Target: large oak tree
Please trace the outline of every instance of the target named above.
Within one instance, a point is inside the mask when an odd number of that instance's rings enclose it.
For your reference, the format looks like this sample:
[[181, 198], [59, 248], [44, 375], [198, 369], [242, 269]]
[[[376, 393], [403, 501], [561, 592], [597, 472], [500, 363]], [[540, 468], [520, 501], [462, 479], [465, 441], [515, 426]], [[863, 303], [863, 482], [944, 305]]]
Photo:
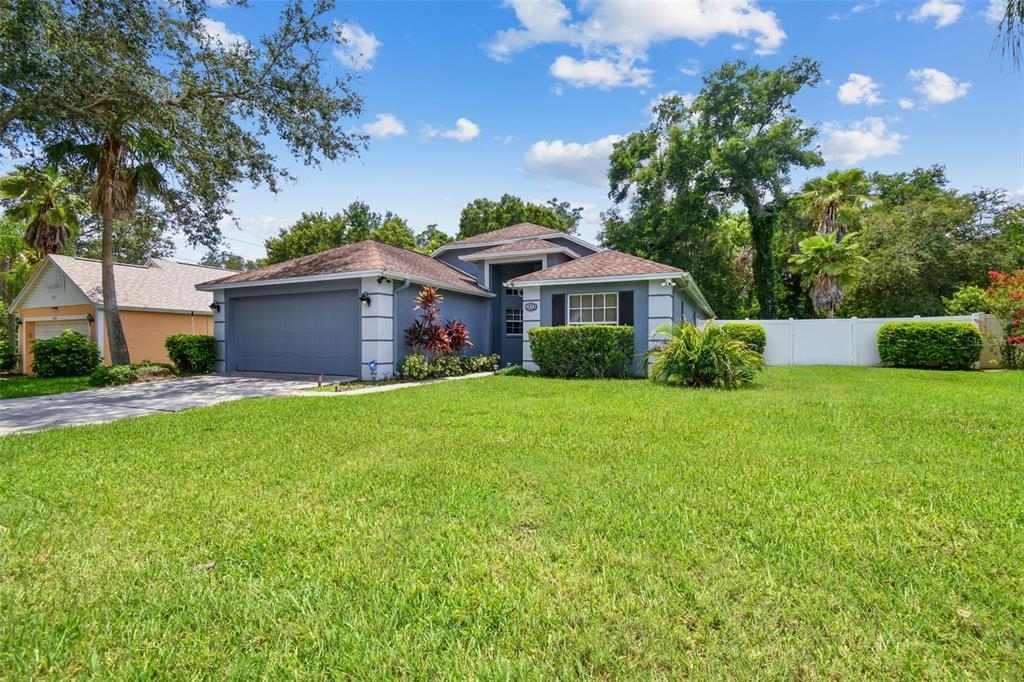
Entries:
[[290, 0], [283, 5], [277, 28], [258, 38], [226, 41], [211, 29], [206, 0], [138, 0], [116, 3], [97, 0], [0, 0], [0, 144], [11, 154], [39, 160], [46, 149], [54, 161], [90, 177], [92, 209], [101, 219], [105, 316], [113, 363], [129, 361], [117, 308], [113, 277], [113, 221], [131, 216], [139, 191], [152, 191], [155, 205], [179, 224], [191, 242], [211, 246], [220, 242], [219, 221], [229, 213], [228, 203], [235, 188], [244, 183], [277, 191], [290, 174], [269, 149], [268, 142], [277, 138], [298, 161], [308, 165], [355, 155], [365, 140], [343, 129], [345, 118], [361, 113], [361, 101], [347, 76], [331, 76], [331, 48], [343, 40], [328, 16], [333, 2]]
[[772, 248], [779, 205], [786, 197], [784, 190], [793, 167], [809, 168], [824, 162], [812, 143], [818, 132], [795, 115], [793, 99], [802, 88], [816, 85], [820, 79], [819, 65], [806, 57], [771, 71], [739, 61], [726, 63], [704, 76], [700, 93], [690, 104], [677, 95], [665, 98], [655, 107], [656, 119], [648, 129], [633, 133], [617, 143], [611, 156], [609, 195], [618, 206], [628, 206], [627, 224], [616, 226], [621, 235], [624, 227], [647, 231], [650, 239], [670, 241], [676, 233], [711, 224], [721, 211], [738, 202], [744, 206], [749, 220], [755, 290], [762, 318], [775, 317], [774, 285], [776, 279]]

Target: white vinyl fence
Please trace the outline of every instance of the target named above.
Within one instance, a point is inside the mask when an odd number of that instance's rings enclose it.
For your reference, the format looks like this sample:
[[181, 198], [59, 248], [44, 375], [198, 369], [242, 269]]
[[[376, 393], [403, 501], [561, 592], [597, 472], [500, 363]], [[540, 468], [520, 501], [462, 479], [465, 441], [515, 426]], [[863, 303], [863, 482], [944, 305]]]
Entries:
[[[958, 321], [975, 322], [985, 335], [987, 324], [995, 320], [979, 312], [973, 315], [959, 316], [899, 318], [877, 318], [758, 320], [718, 320], [715, 324], [742, 323], [755, 323], [765, 328], [767, 339], [764, 358], [767, 365], [849, 365], [872, 366], [881, 364], [876, 341], [877, 330], [887, 322], [933, 321]], [[987, 357], [991, 352], [986, 343], [981, 362], [986, 367]]]

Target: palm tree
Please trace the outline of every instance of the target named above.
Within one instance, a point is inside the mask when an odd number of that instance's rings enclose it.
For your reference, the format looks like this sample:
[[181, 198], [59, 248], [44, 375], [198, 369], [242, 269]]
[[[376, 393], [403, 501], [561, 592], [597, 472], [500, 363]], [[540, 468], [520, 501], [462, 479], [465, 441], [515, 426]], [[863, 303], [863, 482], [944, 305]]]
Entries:
[[806, 183], [803, 190], [794, 197], [799, 215], [817, 222], [819, 234], [835, 233], [839, 239], [858, 226], [860, 212], [870, 199], [868, 193], [870, 186], [865, 172], [857, 167], [847, 170], [830, 172], [827, 176], [813, 179]]
[[831, 319], [844, 297], [843, 289], [849, 286], [853, 279], [853, 269], [857, 265], [868, 261], [858, 253], [858, 245], [854, 240], [856, 233], [850, 233], [838, 240], [835, 233], [813, 235], [799, 242], [800, 251], [789, 258], [794, 271], [814, 279], [809, 291], [812, 303], [816, 312], [825, 312], [827, 318]]
[[1020, 68], [1024, 54], [1024, 0], [1006, 0], [1006, 9], [998, 28], [999, 32], [996, 43], [1001, 46], [1001, 51], [1004, 55], [1009, 54], [1011, 60], [1016, 68]]
[[89, 196], [91, 210], [101, 218], [101, 266], [104, 315], [112, 365], [129, 364], [130, 358], [117, 303], [113, 264], [113, 224], [115, 220], [126, 220], [132, 217], [139, 193], [155, 193], [163, 187], [164, 179], [158, 167], [169, 157], [169, 145], [167, 141], [147, 131], [125, 134], [118, 125], [113, 127], [116, 132], [109, 132], [100, 144], [77, 144], [67, 141], [47, 147], [47, 156], [54, 165], [71, 162], [87, 168], [95, 177]]
[[10, 219], [24, 224], [24, 240], [29, 246], [45, 255], [63, 251], [72, 233], [79, 228], [79, 213], [85, 210], [84, 202], [73, 192], [69, 179], [54, 168], [40, 170], [28, 167], [21, 167], [0, 179], [0, 197], [9, 203], [5, 215]]

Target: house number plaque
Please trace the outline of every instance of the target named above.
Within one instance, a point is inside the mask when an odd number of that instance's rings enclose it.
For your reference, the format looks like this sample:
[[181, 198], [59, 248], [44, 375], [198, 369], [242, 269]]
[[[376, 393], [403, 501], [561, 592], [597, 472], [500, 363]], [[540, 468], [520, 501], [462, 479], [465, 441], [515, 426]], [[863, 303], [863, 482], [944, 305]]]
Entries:
[[535, 302], [528, 302], [524, 304], [524, 310], [532, 312], [538, 310], [538, 304]]

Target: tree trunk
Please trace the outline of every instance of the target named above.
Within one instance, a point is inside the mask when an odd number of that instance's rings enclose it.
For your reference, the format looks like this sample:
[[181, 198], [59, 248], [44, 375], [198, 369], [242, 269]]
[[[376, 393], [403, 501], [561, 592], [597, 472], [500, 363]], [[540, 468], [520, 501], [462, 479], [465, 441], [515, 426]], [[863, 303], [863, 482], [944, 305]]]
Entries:
[[760, 309], [760, 319], [776, 319], [775, 297], [775, 285], [776, 275], [772, 247], [774, 238], [776, 219], [775, 211], [770, 207], [748, 205], [748, 215], [750, 222], [752, 248], [753, 254], [752, 265], [755, 293]]
[[105, 324], [110, 352], [110, 362], [114, 365], [128, 364], [130, 361], [128, 347], [119, 312], [116, 295], [112, 241], [113, 216], [109, 210], [104, 213], [102, 220], [102, 251], [101, 260], [103, 301]]

